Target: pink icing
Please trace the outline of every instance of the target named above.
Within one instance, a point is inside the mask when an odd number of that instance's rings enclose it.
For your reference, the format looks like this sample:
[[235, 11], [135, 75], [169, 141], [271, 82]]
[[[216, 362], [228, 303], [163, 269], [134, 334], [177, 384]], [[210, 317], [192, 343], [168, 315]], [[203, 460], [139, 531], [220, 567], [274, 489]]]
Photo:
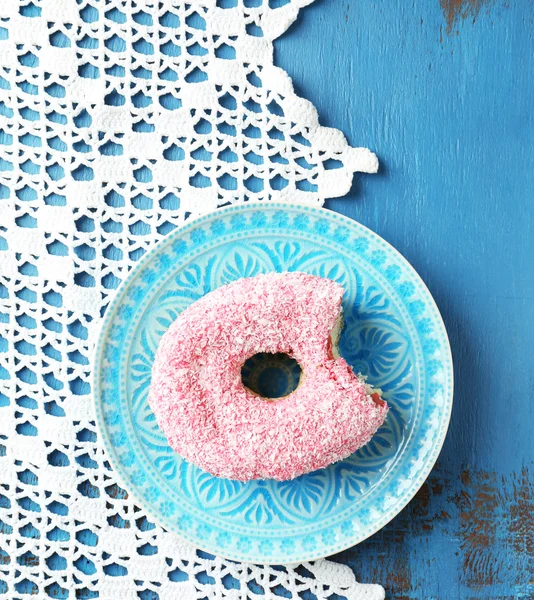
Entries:
[[[172, 325], [161, 340], [153, 368], [149, 402], [172, 448], [184, 458], [216, 476], [238, 480], [265, 479], [288, 480], [343, 459], [368, 442], [386, 417], [388, 407], [375, 393], [373, 398], [343, 358], [333, 358], [330, 334], [341, 313], [342, 287], [331, 280], [302, 273], [260, 275], [242, 279], [213, 291], [187, 308]], [[260, 398], [242, 384], [241, 369], [246, 359], [259, 352], [287, 353], [298, 361], [302, 369], [300, 384], [295, 391], [285, 397], [271, 401]]]

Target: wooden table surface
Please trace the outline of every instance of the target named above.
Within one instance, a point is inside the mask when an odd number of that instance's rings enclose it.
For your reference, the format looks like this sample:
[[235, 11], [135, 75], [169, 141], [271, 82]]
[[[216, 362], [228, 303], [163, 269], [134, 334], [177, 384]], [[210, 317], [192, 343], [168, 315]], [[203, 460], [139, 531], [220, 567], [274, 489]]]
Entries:
[[432, 474], [411, 504], [390, 524], [366, 542], [335, 557], [354, 568], [359, 580], [383, 583], [390, 598], [534, 598], [533, 482], [534, 298], [534, 3], [524, 0], [501, 2], [428, 0], [347, 1], [317, 0], [276, 44], [276, 62], [292, 76], [298, 92], [316, 105], [322, 124], [342, 129], [352, 145], [364, 145], [376, 151], [382, 164], [378, 175], [359, 176], [348, 197], [330, 202], [329, 207], [358, 220], [391, 242], [416, 268], [437, 300], [449, 333], [455, 365], [456, 389], [452, 421], [443, 452]]

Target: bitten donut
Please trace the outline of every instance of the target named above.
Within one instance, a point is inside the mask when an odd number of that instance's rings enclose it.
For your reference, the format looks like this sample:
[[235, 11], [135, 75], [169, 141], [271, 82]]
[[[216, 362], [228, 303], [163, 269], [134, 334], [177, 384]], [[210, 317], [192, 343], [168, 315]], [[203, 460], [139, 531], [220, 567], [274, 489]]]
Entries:
[[[345, 458], [369, 441], [386, 417], [388, 408], [378, 393], [356, 376], [346, 361], [337, 354], [337, 343], [341, 324], [343, 288], [331, 280], [302, 273], [283, 273], [244, 278], [213, 291], [187, 308], [170, 327], [160, 342], [153, 367], [149, 401], [159, 424], [173, 449], [187, 460], [216, 476], [243, 481], [258, 479], [288, 480]], [[260, 397], [243, 385], [240, 370], [247, 359], [259, 352], [287, 354], [297, 360], [302, 370], [299, 386], [287, 396], [271, 400]]]

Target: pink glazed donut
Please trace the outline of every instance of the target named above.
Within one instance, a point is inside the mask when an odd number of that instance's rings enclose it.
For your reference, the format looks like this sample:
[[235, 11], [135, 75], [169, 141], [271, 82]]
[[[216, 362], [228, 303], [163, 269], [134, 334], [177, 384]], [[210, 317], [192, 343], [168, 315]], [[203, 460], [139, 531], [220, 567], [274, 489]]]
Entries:
[[[241, 279], [211, 292], [187, 308], [170, 327], [160, 342], [153, 367], [149, 401], [159, 424], [173, 449], [184, 458], [216, 476], [243, 481], [258, 479], [288, 480], [343, 459], [368, 442], [385, 419], [388, 408], [377, 392], [355, 375], [350, 366], [336, 352], [342, 320], [343, 287], [328, 279], [297, 272], [280, 274], [276, 273]], [[299, 385], [291, 394], [278, 399], [264, 399], [245, 387], [241, 378], [241, 368], [247, 359], [259, 352], [270, 353], [285, 353], [297, 360], [302, 370]]]

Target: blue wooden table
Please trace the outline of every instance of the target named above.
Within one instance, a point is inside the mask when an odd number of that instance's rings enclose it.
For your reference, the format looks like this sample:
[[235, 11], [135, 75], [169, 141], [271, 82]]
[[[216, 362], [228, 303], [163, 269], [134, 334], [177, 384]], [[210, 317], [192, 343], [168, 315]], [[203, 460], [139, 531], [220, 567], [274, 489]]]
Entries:
[[352, 566], [361, 581], [382, 582], [391, 598], [534, 598], [533, 563], [533, 412], [531, 396], [534, 389], [534, 79], [534, 5], [530, 2], [493, 3], [428, 0], [373, 2], [319, 0], [300, 13], [299, 20], [276, 44], [276, 63], [291, 75], [299, 92], [316, 105], [322, 124], [341, 129], [353, 145], [364, 145], [376, 151], [382, 164], [378, 175], [358, 177], [349, 196], [329, 203], [329, 207], [360, 221], [395, 245], [422, 275], [442, 311], [452, 345], [456, 379], [455, 405], [447, 441], [432, 475], [409, 506], [378, 535], [335, 558]]

